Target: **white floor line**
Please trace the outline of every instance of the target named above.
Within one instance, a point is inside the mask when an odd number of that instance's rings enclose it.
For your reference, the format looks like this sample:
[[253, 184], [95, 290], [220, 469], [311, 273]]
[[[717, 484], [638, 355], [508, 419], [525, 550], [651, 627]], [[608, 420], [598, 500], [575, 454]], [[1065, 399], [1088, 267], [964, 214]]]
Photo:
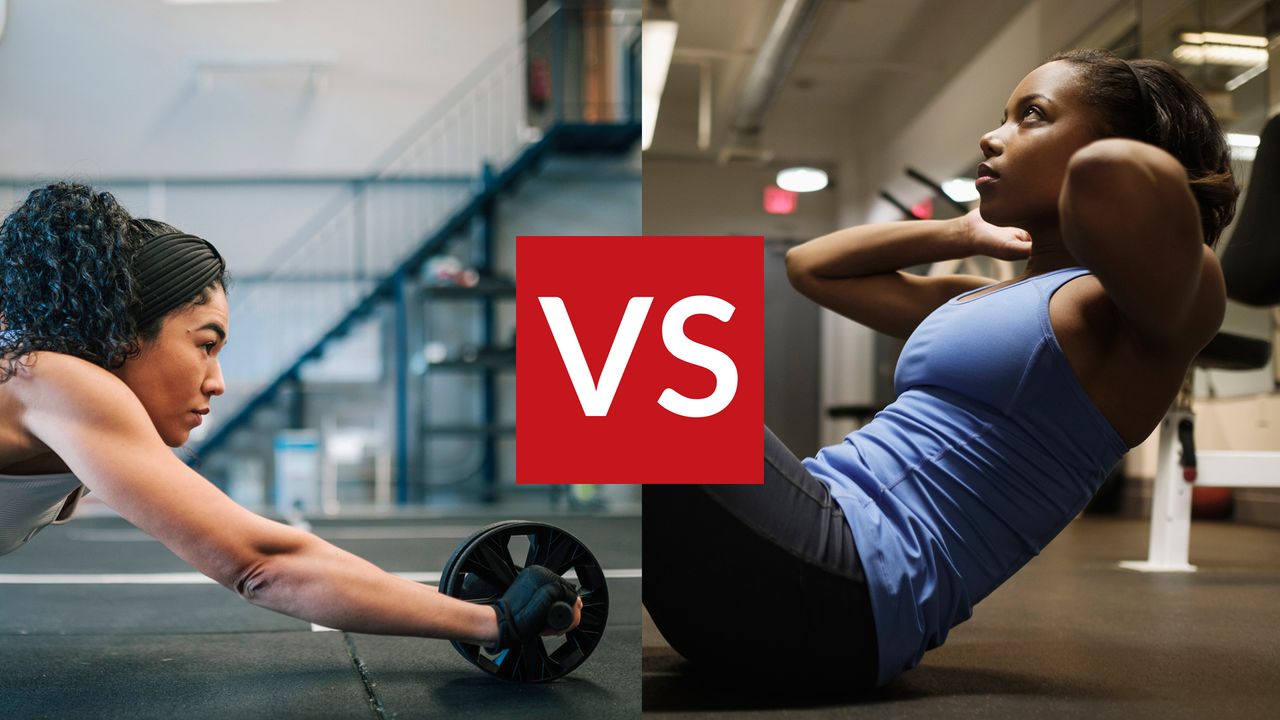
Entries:
[[475, 531], [475, 527], [442, 526], [433, 528], [398, 528], [376, 527], [323, 528], [314, 534], [324, 539], [378, 540], [383, 539], [461, 539], [469, 536]]
[[117, 584], [140, 585], [173, 585], [216, 584], [214, 580], [196, 572], [176, 572], [170, 573], [89, 574], [0, 574], [0, 584], [25, 585], [29, 584], [70, 585], [113, 585]]
[[[324, 540], [384, 540], [407, 539], [460, 539], [470, 536], [476, 528], [469, 526], [443, 526], [431, 528], [406, 528], [363, 526], [338, 528], [321, 528], [316, 534]], [[137, 529], [123, 529], [77, 530], [68, 530], [68, 537], [72, 540], [94, 542], [157, 542], [150, 536]]]
[[[0, 574], [0, 585], [183, 585], [214, 584], [213, 580], [197, 572], [176, 572], [172, 573], [62, 574]], [[417, 582], [439, 583], [441, 572], [400, 572], [395, 575]], [[606, 570], [604, 574], [607, 579], [630, 579], [642, 577], [641, 569], [626, 569]], [[573, 572], [565, 576], [574, 580]]]

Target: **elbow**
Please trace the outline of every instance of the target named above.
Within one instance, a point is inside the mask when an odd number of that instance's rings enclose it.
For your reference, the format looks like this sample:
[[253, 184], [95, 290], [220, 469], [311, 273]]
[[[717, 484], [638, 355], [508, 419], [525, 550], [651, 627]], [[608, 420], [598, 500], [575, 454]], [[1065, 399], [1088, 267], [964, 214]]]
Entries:
[[242, 598], [255, 605], [276, 609], [290, 605], [296, 598], [301, 573], [305, 567], [313, 567], [316, 556], [328, 545], [313, 535], [282, 526], [279, 534], [245, 545], [245, 551], [239, 554], [240, 561], [235, 564], [236, 570], [224, 584]]
[[263, 605], [268, 597], [279, 595], [282, 587], [289, 585], [286, 581], [298, 566], [296, 559], [311, 552], [315, 546], [313, 537], [300, 533], [290, 532], [269, 542], [253, 544], [246, 547], [242, 552], [236, 553], [237, 561], [232, 564], [233, 570], [219, 581], [242, 598], [256, 605]]
[[792, 287], [803, 292], [803, 287], [810, 276], [811, 272], [804, 259], [803, 246], [796, 246], [788, 249], [784, 257], [787, 277]]
[[1133, 183], [1144, 180], [1136, 164], [1125, 159], [1137, 149], [1127, 145], [1117, 146], [1107, 141], [1096, 141], [1076, 152], [1067, 165], [1063, 196], [1069, 199], [1071, 209], [1084, 212], [1095, 210], [1094, 205], [1115, 197], [1117, 193], [1134, 192]]
[[799, 272], [800, 261], [797, 251], [798, 247], [788, 248], [784, 256], [784, 260], [787, 276], [790, 282], [794, 285], [796, 276]]
[[240, 598], [257, 605], [264, 597], [271, 586], [274, 572], [274, 564], [269, 556], [265, 556], [247, 564], [238, 572], [234, 576], [229, 586]]
[[1075, 153], [1068, 163], [1059, 200], [1059, 213], [1066, 234], [1089, 237], [1110, 235], [1129, 236], [1138, 232], [1147, 232], [1171, 219], [1181, 223], [1190, 220], [1195, 227], [1199, 226], [1197, 205], [1191, 193], [1185, 168], [1170, 154], [1156, 147], [1132, 140], [1111, 138], [1093, 142]]
[[1130, 207], [1155, 193], [1167, 192], [1169, 188], [1186, 187], [1188, 178], [1185, 168], [1168, 152], [1150, 145], [1132, 140], [1116, 138], [1109, 138], [1093, 142], [1076, 152], [1071, 158], [1067, 167], [1064, 187], [1075, 202], [1117, 204]]

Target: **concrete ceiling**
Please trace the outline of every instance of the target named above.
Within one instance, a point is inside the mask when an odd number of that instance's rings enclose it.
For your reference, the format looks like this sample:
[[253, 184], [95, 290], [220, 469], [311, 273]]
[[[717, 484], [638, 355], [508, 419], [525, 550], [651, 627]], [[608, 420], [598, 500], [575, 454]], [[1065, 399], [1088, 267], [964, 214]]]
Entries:
[[[765, 117], [764, 145], [780, 160], [833, 165], [846, 145], [877, 142], [875, 138], [912, 118], [953, 76], [1028, 0], [823, 0], [812, 31]], [[704, 158], [711, 163], [727, 138], [740, 89], [762, 41], [783, 0], [670, 0], [671, 12], [679, 24], [675, 58], [667, 80], [650, 157]], [[710, 63], [714, 90], [712, 147], [702, 152], [696, 145], [700, 70], [698, 61]]]

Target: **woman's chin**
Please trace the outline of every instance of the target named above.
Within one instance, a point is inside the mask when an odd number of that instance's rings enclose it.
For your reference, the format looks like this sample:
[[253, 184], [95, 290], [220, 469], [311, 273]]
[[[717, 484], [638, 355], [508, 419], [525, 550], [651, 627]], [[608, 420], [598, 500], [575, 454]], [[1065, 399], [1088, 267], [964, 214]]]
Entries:
[[189, 438], [190, 431], [173, 431], [162, 435], [162, 439], [169, 448], [178, 448], [183, 446]]
[[984, 199], [979, 206], [981, 216], [984, 221], [992, 225], [999, 226], [1019, 226], [1017, 217], [1012, 213], [1008, 212], [1008, 208], [1001, 206], [1001, 203], [988, 201]]

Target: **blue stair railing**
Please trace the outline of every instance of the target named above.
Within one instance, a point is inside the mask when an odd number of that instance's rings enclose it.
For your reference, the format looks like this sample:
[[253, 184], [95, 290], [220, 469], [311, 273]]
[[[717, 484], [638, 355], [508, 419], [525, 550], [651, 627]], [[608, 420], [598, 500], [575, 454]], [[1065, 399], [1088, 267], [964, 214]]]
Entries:
[[[402, 291], [403, 282], [533, 169], [551, 152], [619, 151], [632, 147], [639, 137], [638, 110], [630, 84], [638, 79], [638, 13], [611, 14], [611, 32], [626, 61], [623, 98], [602, 110], [565, 101], [565, 9], [550, 2], [531, 17], [520, 34], [486, 59], [376, 162], [377, 170], [319, 212], [268, 264], [269, 272], [232, 291], [231, 317], [248, 319], [222, 354], [229, 389], [219, 402], [219, 420], [208, 423], [204, 438], [191, 446], [193, 465], [223, 447], [236, 432], [250, 426], [255, 414], [275, 400], [282, 388], [299, 379], [304, 366], [319, 359], [332, 344]], [[529, 93], [543, 68], [530, 72], [529, 58], [550, 58], [552, 100], [544, 113]], [[396, 453], [403, 464], [404, 447]]]

